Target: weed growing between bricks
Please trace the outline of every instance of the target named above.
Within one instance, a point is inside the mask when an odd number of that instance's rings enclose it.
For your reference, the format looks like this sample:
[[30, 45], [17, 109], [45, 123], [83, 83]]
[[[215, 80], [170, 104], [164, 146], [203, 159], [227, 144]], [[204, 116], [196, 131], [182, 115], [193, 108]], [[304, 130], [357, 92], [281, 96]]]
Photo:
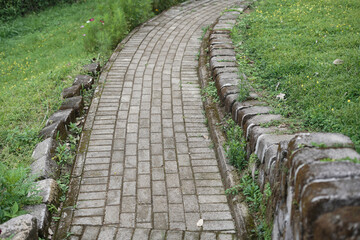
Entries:
[[227, 138], [224, 147], [229, 163], [236, 167], [241, 177], [240, 183], [226, 190], [226, 194], [234, 196], [239, 195], [248, 205], [254, 220], [255, 226], [251, 233], [251, 238], [263, 239], [270, 240], [272, 231], [271, 229], [272, 223], [272, 218], [269, 222], [266, 217], [266, 213], [267, 205], [271, 195], [271, 190], [269, 182], [266, 186], [263, 194], [260, 190], [257, 180], [258, 172], [256, 171], [252, 175], [251, 168], [252, 164], [257, 164], [258, 160], [257, 156], [254, 153], [250, 155], [249, 160], [247, 160], [246, 143], [241, 127], [236, 124], [231, 118], [227, 118], [222, 123], [222, 128]]
[[[82, 112], [80, 117], [78, 117], [74, 123], [70, 123], [68, 127], [69, 135], [65, 140], [56, 139], [59, 143], [56, 149], [54, 158], [59, 166], [60, 171], [60, 175], [57, 181], [60, 190], [59, 197], [59, 201], [60, 203], [58, 207], [52, 204], [48, 205], [48, 209], [52, 216], [52, 221], [50, 227], [54, 233], [56, 228], [57, 223], [60, 219], [60, 214], [65, 202], [69, 188], [71, 172], [73, 165], [74, 160], [75, 160], [83, 125], [85, 120], [85, 117], [90, 106], [91, 102], [96, 86], [97, 85], [93, 85], [91, 89], [82, 89], [81, 94], [84, 100], [84, 108]], [[69, 206], [73, 208], [76, 208], [76, 206]], [[67, 237], [70, 237], [70, 232]]]

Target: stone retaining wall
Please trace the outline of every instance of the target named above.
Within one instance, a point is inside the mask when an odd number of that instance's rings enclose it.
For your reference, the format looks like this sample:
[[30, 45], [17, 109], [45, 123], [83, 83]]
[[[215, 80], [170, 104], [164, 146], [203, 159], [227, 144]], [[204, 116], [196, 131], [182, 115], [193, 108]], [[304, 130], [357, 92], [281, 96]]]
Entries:
[[224, 13], [212, 30], [209, 39], [210, 66], [220, 99], [224, 106], [226, 112], [230, 114], [235, 122], [242, 127], [247, 143], [247, 150], [248, 158], [253, 152], [257, 155], [258, 161], [250, 167], [254, 175], [255, 171], [259, 172], [257, 180], [263, 191], [265, 184], [270, 183], [272, 191], [271, 202], [266, 211], [271, 213], [268, 220], [273, 222], [273, 239], [359, 239], [360, 233], [360, 164], [356, 164], [360, 159], [360, 155], [355, 151], [354, 146], [349, 137], [335, 133], [306, 133], [286, 134], [290, 131], [285, 127], [262, 127], [267, 123], [282, 119], [281, 115], [272, 114], [272, 109], [264, 102], [259, 101], [256, 93], [251, 93], [249, 98], [242, 102], [237, 101], [238, 97], [240, 77], [239, 77], [234, 48], [230, 36], [230, 32], [241, 12], [235, 9]]

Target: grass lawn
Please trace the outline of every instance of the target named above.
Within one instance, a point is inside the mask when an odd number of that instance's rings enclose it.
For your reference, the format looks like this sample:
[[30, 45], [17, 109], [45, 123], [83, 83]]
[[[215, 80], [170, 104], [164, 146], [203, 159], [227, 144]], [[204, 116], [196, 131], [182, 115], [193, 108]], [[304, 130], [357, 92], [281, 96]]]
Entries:
[[31, 154], [35, 144], [40, 141], [36, 136], [46, 120], [61, 104], [61, 92], [63, 88], [71, 85], [74, 76], [79, 73], [82, 65], [89, 63], [91, 58], [98, 57], [85, 51], [83, 45], [83, 34], [80, 25], [85, 25], [87, 20], [96, 16], [95, 1], [89, 1], [85, 3], [60, 5], [49, 9], [38, 14], [32, 14], [6, 23], [2, 23], [0, 27], [0, 105], [0, 160], [11, 166], [16, 166], [20, 163], [26, 166], [31, 162]]
[[[302, 130], [333, 132], [339, 132], [348, 136], [354, 141], [357, 151], [360, 152], [360, 8], [360, 0], [268, 0], [257, 2], [253, 11], [248, 15], [233, 30], [233, 39], [238, 49], [238, 61], [240, 65], [240, 70], [248, 75], [251, 85], [258, 91], [263, 91], [266, 99], [274, 107], [276, 112], [288, 117], [301, 126]], [[285, 100], [279, 100], [275, 97], [281, 93], [285, 94]], [[337, 65], [333, 63], [336, 59], [340, 59], [342, 63]]]

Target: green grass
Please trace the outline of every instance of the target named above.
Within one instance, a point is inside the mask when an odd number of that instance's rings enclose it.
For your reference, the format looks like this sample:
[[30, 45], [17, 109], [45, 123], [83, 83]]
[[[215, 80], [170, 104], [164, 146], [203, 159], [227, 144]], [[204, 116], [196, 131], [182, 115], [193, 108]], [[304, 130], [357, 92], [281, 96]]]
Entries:
[[[303, 129], [314, 131], [339, 132], [348, 136], [354, 141], [357, 151], [360, 151], [360, 49], [360, 2], [356, 0], [269, 0], [256, 3], [254, 11], [245, 17], [233, 30], [233, 39], [238, 49], [238, 60], [241, 70], [247, 74], [253, 87], [259, 91], [264, 91], [268, 101], [276, 108], [275, 112], [297, 120], [302, 124]], [[285, 100], [277, 100], [275, 96], [281, 93], [285, 93]], [[334, 59], [340, 59], [345, 62], [340, 65], [333, 65]]]
[[[0, 29], [0, 63], [1, 67], [0, 74], [0, 142], [1, 160], [11, 166], [16, 166], [20, 164], [28, 165], [31, 161], [30, 156], [35, 144], [40, 140], [36, 137], [47, 117], [57, 109], [61, 103], [61, 92], [64, 87], [70, 86], [75, 75], [79, 73], [82, 65], [89, 63], [91, 58], [99, 56], [85, 52], [83, 45], [83, 38], [81, 26], [91, 17], [96, 17], [96, 6], [95, 1], [88, 1], [87, 3], [70, 5], [66, 4], [51, 8], [38, 14], [33, 14], [6, 23], [2, 23]], [[101, 53], [104, 57], [110, 53]]]
[[[41, 141], [38, 137], [39, 130], [43, 127], [46, 120], [52, 113], [56, 111], [62, 102], [61, 95], [63, 88], [70, 86], [76, 75], [81, 73], [83, 65], [90, 63], [93, 58], [103, 63], [108, 59], [114, 47], [129, 31], [155, 14], [160, 12], [163, 8], [181, 2], [173, 0], [146, 1], [140, 0], [123, 0], [111, 1], [90, 0], [72, 4], [61, 4], [38, 13], [34, 13], [5, 22], [0, 22], [0, 126], [0, 161], [11, 167], [28, 166], [32, 162], [31, 153], [37, 143]], [[87, 23], [91, 18], [95, 19]]]

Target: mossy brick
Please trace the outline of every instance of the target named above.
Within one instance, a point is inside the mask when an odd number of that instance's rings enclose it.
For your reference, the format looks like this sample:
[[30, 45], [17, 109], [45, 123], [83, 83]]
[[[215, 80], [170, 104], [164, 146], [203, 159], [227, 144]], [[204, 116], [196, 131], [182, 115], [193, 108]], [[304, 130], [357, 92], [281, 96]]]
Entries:
[[334, 240], [343, 239], [358, 239], [360, 235], [360, 206], [352, 206], [350, 207], [344, 207], [328, 213], [321, 215], [316, 221], [314, 225], [314, 233], [313, 235], [315, 240], [320, 239]]

